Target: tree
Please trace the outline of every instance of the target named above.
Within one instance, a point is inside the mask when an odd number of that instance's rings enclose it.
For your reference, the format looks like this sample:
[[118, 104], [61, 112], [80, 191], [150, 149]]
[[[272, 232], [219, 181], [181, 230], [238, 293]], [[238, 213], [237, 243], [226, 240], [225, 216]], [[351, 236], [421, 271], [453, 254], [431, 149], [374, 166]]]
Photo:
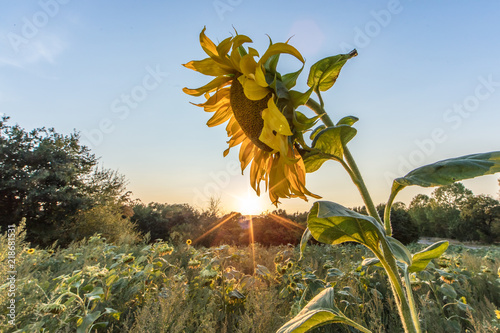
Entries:
[[26, 221], [28, 240], [38, 243], [47, 244], [67, 234], [76, 215], [97, 205], [113, 204], [118, 205], [124, 204], [128, 194], [125, 190], [125, 179], [114, 171], [98, 169], [98, 160], [90, 150], [79, 143], [79, 136], [77, 132], [67, 135], [56, 133], [54, 129], [39, 128], [28, 132], [17, 125], [13, 126], [7, 125], [8, 117], [4, 116], [0, 122], [0, 211], [0, 225], [2, 229], [11, 224], [16, 224], [24, 217]]
[[147, 205], [139, 202], [133, 206], [134, 214], [131, 219], [137, 226], [140, 231], [145, 234], [149, 231], [151, 240], [161, 239], [168, 240], [172, 233], [176, 231], [183, 234], [188, 238], [194, 238], [194, 233], [198, 232], [203, 227], [199, 225], [200, 215], [194, 208], [186, 204], [165, 204], [152, 202]]
[[432, 192], [432, 196], [440, 205], [447, 206], [460, 209], [461, 205], [467, 200], [473, 196], [473, 192], [465, 187], [462, 183], [458, 182], [449, 185], [443, 186], [437, 188]]
[[461, 217], [464, 222], [461, 234], [465, 235], [467, 239], [465, 240], [480, 240], [484, 242], [491, 243], [499, 239], [500, 238], [500, 234], [496, 234], [493, 227], [495, 223], [500, 223], [500, 202], [486, 195], [478, 195], [470, 198], [466, 201], [464, 203], [461, 210]]
[[[404, 203], [400, 202], [395, 202], [391, 208], [391, 216], [392, 236], [404, 244], [409, 244], [413, 242], [417, 242], [419, 238], [419, 230], [417, 224], [407, 210]], [[379, 204], [377, 207], [377, 211], [380, 216], [383, 216], [386, 204]]]

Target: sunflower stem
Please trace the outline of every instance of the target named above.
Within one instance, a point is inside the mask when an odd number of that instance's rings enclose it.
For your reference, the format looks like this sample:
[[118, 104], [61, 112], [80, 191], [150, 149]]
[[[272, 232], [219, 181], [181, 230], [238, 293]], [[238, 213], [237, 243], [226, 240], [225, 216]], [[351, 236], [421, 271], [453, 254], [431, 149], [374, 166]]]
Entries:
[[333, 121], [331, 119], [324, 109], [319, 103], [312, 99], [308, 99], [307, 103], [306, 101], [306, 106], [310, 108], [312, 110], [318, 115], [319, 115], [324, 124], [328, 127], [333, 127], [334, 125]]
[[365, 184], [361, 174], [350, 152], [347, 147], [344, 147], [344, 156], [350, 168], [356, 177], [355, 185], [357, 186], [369, 213], [373, 217], [381, 224], [384, 225], [378, 213], [371, 197]]
[[[368, 191], [358, 167], [353, 158], [348, 148], [344, 146], [344, 156], [346, 160], [347, 164], [342, 163], [342, 164], [351, 177], [354, 183], [357, 187], [360, 193], [370, 215], [383, 225], [383, 223], [379, 215]], [[305, 104], [316, 113], [327, 127], [333, 127], [334, 123], [328, 115], [322, 105], [310, 98]]]

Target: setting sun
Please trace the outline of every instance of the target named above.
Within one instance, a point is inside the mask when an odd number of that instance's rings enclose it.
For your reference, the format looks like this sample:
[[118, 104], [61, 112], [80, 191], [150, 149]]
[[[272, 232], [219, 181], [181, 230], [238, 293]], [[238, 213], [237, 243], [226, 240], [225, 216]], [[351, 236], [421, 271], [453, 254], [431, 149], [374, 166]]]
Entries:
[[237, 198], [237, 206], [238, 212], [244, 215], [259, 215], [264, 210], [264, 206], [262, 202], [262, 199], [253, 193], [248, 191], [248, 194]]

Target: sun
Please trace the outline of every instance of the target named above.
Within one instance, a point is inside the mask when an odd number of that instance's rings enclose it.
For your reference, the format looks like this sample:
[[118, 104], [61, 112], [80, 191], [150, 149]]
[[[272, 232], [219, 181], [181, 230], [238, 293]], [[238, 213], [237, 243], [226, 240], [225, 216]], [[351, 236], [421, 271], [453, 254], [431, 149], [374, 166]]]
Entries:
[[258, 215], [262, 213], [264, 209], [264, 206], [260, 198], [253, 193], [247, 193], [247, 194], [237, 198], [237, 206], [238, 212], [244, 215]]

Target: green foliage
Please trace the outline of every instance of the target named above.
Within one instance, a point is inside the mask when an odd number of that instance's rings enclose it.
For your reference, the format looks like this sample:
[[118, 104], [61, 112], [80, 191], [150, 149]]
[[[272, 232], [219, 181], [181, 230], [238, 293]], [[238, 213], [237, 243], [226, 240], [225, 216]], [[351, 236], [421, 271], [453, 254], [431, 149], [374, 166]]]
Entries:
[[[391, 215], [392, 237], [398, 240], [405, 245], [409, 244], [413, 242], [417, 242], [420, 236], [418, 227], [416, 223], [407, 210], [404, 204], [400, 202], [394, 204], [391, 208]], [[377, 210], [380, 216], [382, 216], [384, 212], [386, 206], [385, 204], [381, 204], [377, 206]]]
[[[26, 251], [31, 245], [25, 241], [22, 226], [16, 229], [16, 266], [18, 273], [16, 296], [16, 327], [5, 326], [5, 333], [28, 331], [71, 332], [81, 331], [104, 332], [244, 332], [275, 332], [291, 318], [303, 311], [310, 300], [329, 292], [331, 301], [345, 316], [375, 332], [401, 332], [401, 323], [395, 314], [396, 306], [385, 276], [380, 268], [360, 265], [370, 252], [358, 245], [335, 246], [313, 245], [306, 248], [303, 259], [298, 262], [299, 250], [291, 246], [265, 247], [257, 245], [253, 247], [220, 246], [207, 249], [184, 245], [176, 246], [164, 242], [115, 245], [98, 236], [71, 245], [66, 249], [36, 248], [32, 254]], [[439, 245], [424, 250], [418, 245], [412, 245], [413, 265], [423, 260], [428, 261], [411, 275], [411, 283], [421, 313], [422, 329], [429, 332], [482, 331], [492, 325], [495, 315], [494, 310], [500, 308], [500, 281], [497, 274], [500, 264], [500, 250], [496, 247], [478, 250], [454, 247], [438, 259], [443, 247]], [[0, 234], [0, 278], [5, 282], [8, 275], [7, 256], [8, 236]], [[351, 332], [346, 325], [320, 327], [310, 332]], [[0, 306], [5, 308], [9, 299], [3, 283], [0, 287]], [[5, 322], [5, 314], [0, 314], [0, 319]]]
[[488, 153], [474, 154], [440, 161], [429, 165], [420, 167], [412, 171], [403, 177], [395, 179], [394, 183], [402, 186], [407, 186], [416, 185], [425, 187], [449, 185], [461, 180], [468, 179], [484, 175], [492, 174], [500, 171], [500, 152], [492, 152]]
[[325, 58], [317, 62], [311, 66], [307, 82], [308, 86], [312, 88], [316, 91], [325, 91], [329, 89], [333, 86], [337, 79], [343, 66], [348, 60], [357, 55], [357, 51], [354, 50], [347, 54], [342, 54]]
[[108, 170], [98, 170], [97, 159], [87, 148], [79, 143], [79, 136], [77, 132], [66, 136], [58, 133], [53, 129], [39, 128], [28, 132], [17, 125], [11, 127], [7, 123], [8, 117], [3, 117], [0, 123], [0, 209], [2, 213], [0, 217], [0, 225], [3, 229], [8, 225], [18, 223], [22, 218], [26, 218], [27, 236], [30, 241], [48, 245], [66, 234], [71, 241], [71, 235], [66, 232], [73, 222], [73, 217], [82, 211], [86, 211], [97, 205], [123, 205], [127, 198], [124, 178], [115, 172]]
[[73, 223], [69, 228], [69, 233], [73, 239], [78, 239], [89, 238], [95, 234], [99, 234], [114, 243], [133, 243], [139, 240], [139, 235], [136, 226], [131, 222], [129, 218], [123, 214], [123, 210], [115, 205], [98, 205], [100, 206], [95, 206], [88, 210], [78, 213], [75, 218]]
[[[182, 232], [186, 233], [193, 230], [204, 227], [199, 225], [200, 219], [199, 213], [193, 208], [186, 204], [165, 204], [152, 202], [147, 205], [140, 203], [133, 204], [133, 215], [130, 220], [135, 223], [139, 231], [145, 234], [149, 232], [151, 240], [161, 239], [166, 240], [170, 238], [173, 232]], [[185, 238], [194, 238], [192, 235]]]
[[435, 190], [430, 197], [423, 195], [419, 195], [414, 198], [411, 203], [408, 211], [419, 227], [420, 233], [425, 236], [442, 237], [457, 239], [463, 241], [479, 241], [491, 243], [500, 240], [500, 202], [490, 197], [482, 195], [475, 195], [460, 183], [453, 183], [455, 184], [440, 187]]

